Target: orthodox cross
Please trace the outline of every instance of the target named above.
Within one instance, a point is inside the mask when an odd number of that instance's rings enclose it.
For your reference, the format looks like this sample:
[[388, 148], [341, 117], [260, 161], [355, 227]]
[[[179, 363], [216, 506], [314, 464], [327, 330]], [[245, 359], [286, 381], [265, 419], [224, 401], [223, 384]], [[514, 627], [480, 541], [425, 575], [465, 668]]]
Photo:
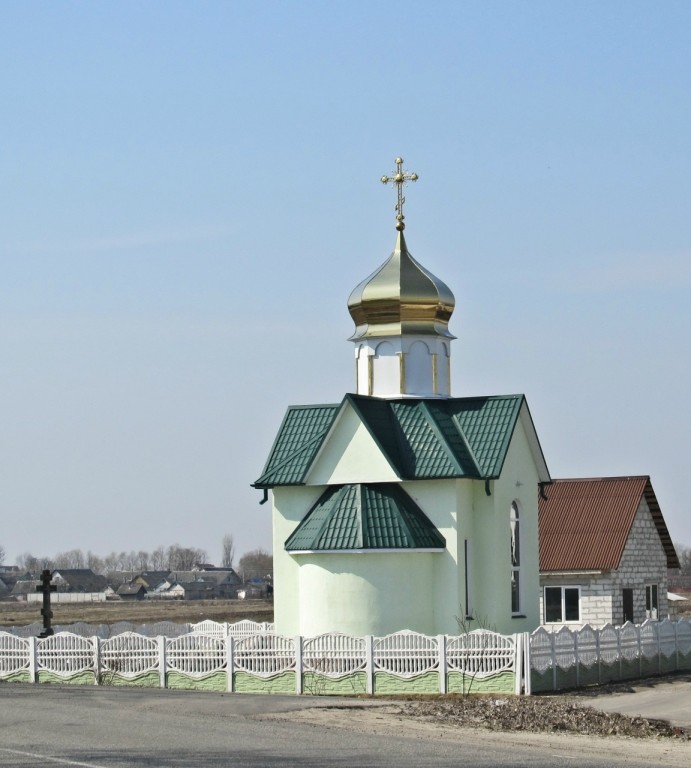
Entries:
[[404, 221], [403, 206], [405, 199], [403, 195], [403, 185], [409, 181], [417, 181], [419, 177], [417, 173], [410, 173], [403, 169], [403, 158], [399, 157], [395, 158], [396, 170], [392, 176], [383, 175], [380, 180], [384, 184], [394, 184], [397, 188], [397, 203], [395, 209], [397, 211], [396, 220], [396, 229], [402, 231], [405, 227]]
[[51, 608], [50, 597], [51, 593], [57, 590], [56, 585], [51, 584], [52, 575], [50, 569], [43, 569], [41, 576], [41, 585], [36, 587], [36, 592], [43, 592], [43, 606], [41, 612], [43, 619], [43, 632], [38, 636], [44, 638], [54, 634], [51, 624], [51, 619], [53, 615]]

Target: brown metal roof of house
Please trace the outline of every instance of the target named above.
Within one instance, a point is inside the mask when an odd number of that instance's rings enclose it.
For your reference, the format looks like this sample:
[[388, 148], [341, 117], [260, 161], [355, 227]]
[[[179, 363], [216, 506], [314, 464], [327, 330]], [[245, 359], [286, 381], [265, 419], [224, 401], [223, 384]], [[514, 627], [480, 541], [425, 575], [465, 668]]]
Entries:
[[539, 556], [541, 572], [616, 569], [619, 565], [629, 533], [642, 497], [646, 499], [667, 557], [667, 568], [679, 567], [678, 559], [648, 476], [556, 480], [545, 489], [546, 498], [539, 499]]

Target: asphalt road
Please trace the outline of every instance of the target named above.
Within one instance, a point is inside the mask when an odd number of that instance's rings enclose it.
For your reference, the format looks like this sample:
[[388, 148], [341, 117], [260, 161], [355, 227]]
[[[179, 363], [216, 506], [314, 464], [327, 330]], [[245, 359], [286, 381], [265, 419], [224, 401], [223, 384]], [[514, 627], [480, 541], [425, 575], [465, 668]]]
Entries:
[[[388, 716], [376, 704], [362, 711], [362, 703], [351, 700], [301, 697], [238, 695], [152, 689], [0, 684], [0, 766], [18, 768], [69, 766], [88, 768], [239, 768], [263, 766], [390, 767], [413, 768], [459, 766], [560, 766], [572, 759], [585, 768], [691, 765], [691, 749], [683, 744], [636, 743], [631, 740], [557, 736], [515, 735], [463, 730], [449, 731]], [[324, 720], [309, 722], [298, 718], [313, 713], [300, 711], [315, 707], [330, 709], [317, 712]]]
[[630, 684], [621, 684], [616, 692], [607, 692], [606, 688], [602, 689], [594, 688], [584, 690], [582, 694], [589, 705], [607, 712], [615, 712], [627, 715], [666, 720], [673, 724], [691, 730], [691, 673], [673, 676], [636, 681]]

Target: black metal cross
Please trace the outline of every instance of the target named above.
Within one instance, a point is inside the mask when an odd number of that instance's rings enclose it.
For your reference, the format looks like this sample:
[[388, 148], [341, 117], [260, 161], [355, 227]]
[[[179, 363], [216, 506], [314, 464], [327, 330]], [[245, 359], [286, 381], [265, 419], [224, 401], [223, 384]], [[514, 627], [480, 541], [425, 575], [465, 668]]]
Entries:
[[41, 614], [43, 618], [43, 630], [38, 637], [44, 638], [55, 634], [51, 625], [51, 619], [53, 615], [51, 608], [50, 594], [57, 590], [57, 586], [51, 584], [52, 576], [50, 569], [43, 569], [41, 576], [41, 585], [36, 587], [36, 592], [43, 592], [43, 606], [41, 610]]

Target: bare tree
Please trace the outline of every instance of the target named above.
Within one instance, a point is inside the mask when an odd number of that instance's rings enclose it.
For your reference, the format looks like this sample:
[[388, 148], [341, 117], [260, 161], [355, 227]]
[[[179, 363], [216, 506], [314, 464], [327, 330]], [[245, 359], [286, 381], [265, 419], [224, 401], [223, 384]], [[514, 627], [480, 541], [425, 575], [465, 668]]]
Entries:
[[105, 563], [104, 559], [90, 551], [86, 553], [85, 559], [86, 567], [92, 570], [96, 573], [104, 573], [106, 569], [105, 568]]
[[4, 548], [0, 545], [0, 564], [2, 564], [3, 563], [6, 556], [6, 553]]
[[168, 560], [165, 548], [163, 546], [159, 546], [151, 553], [150, 566], [152, 570], [165, 570], [168, 566]]
[[676, 542], [674, 545], [680, 564], [680, 575], [685, 576], [691, 576], [691, 547]]
[[222, 541], [222, 549], [221, 566], [227, 568], [232, 568], [235, 554], [234, 538], [233, 538], [232, 534], [224, 534]]
[[81, 549], [74, 549], [64, 552], [58, 553], [55, 557], [53, 562], [56, 568], [71, 569], [85, 568], [85, 556]]
[[173, 544], [168, 549], [169, 568], [173, 571], [178, 570], [192, 570], [195, 564], [206, 561], [206, 553], [204, 550], [190, 547], [182, 547], [178, 544]]
[[273, 556], [261, 548], [259, 548], [244, 554], [240, 559], [238, 565], [238, 570], [241, 576], [245, 581], [252, 578], [264, 578], [272, 575], [273, 569]]

